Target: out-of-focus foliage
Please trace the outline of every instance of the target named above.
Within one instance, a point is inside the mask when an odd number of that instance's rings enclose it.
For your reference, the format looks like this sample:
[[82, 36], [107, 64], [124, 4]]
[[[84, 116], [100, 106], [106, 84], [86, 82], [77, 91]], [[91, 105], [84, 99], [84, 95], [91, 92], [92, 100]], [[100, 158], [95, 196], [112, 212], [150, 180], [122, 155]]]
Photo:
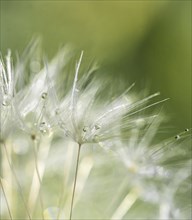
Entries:
[[67, 43], [72, 43], [78, 48], [84, 49], [89, 57], [93, 57], [102, 62], [103, 72], [108, 78], [112, 77], [114, 81], [124, 79], [126, 85], [136, 81], [139, 88], [148, 86], [154, 91], [161, 91], [163, 96], [171, 98], [167, 106], [169, 112], [173, 119], [173, 123], [182, 128], [185, 126], [191, 126], [191, 41], [191, 1], [147, 1], [142, 1], [1, 1], [1, 29], [0, 33], [1, 43], [1, 50], [5, 53], [7, 48], [22, 51], [34, 34], [42, 35], [45, 49], [49, 56], [53, 56], [59, 45]]

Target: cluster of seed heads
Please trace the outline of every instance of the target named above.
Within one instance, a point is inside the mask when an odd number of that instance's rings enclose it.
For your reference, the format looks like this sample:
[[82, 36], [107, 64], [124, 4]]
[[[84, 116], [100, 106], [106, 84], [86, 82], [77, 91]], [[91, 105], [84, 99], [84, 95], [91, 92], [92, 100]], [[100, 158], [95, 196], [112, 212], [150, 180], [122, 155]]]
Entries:
[[[75, 69], [75, 76], [70, 91], [61, 98], [58, 97], [55, 87], [56, 81], [59, 71], [57, 72], [56, 64], [45, 65], [45, 70], [38, 73], [36, 78], [24, 88], [20, 88], [19, 92], [14, 86], [19, 86], [19, 80], [22, 76], [17, 75], [13, 78], [13, 73], [19, 73], [16, 68], [13, 72], [11, 63], [10, 52], [7, 57], [6, 66], [2, 61], [0, 64], [0, 85], [2, 113], [2, 128], [3, 134], [1, 137], [0, 142], [4, 142], [4, 137], [9, 137], [6, 127], [11, 130], [10, 126], [17, 120], [16, 127], [25, 131], [29, 134], [34, 143], [41, 137], [47, 136], [50, 137], [58, 131], [62, 133], [63, 139], [69, 139], [74, 141], [80, 146], [86, 143], [91, 144], [99, 143], [99, 146], [104, 146], [106, 149], [118, 146], [117, 152], [126, 169], [131, 176], [131, 182], [135, 188], [145, 188], [149, 181], [160, 180], [165, 181], [170, 180], [170, 170], [162, 166], [166, 154], [168, 149], [167, 145], [174, 144], [187, 135], [191, 129], [186, 128], [184, 131], [169, 140], [164, 144], [159, 144], [153, 146], [152, 143], [161, 120], [152, 115], [152, 116], [143, 117], [138, 114], [148, 109], [165, 101], [165, 100], [158, 101], [150, 104], [151, 100], [160, 94], [156, 93], [140, 100], [132, 100], [132, 97], [128, 95], [134, 84], [130, 86], [126, 92], [116, 98], [111, 102], [107, 101], [105, 105], [96, 102], [101, 82], [95, 82], [90, 80], [91, 73], [82, 77], [80, 80], [78, 79], [83, 53], [81, 53], [80, 57]], [[146, 199], [150, 192], [145, 192], [142, 196]], [[115, 213], [111, 219], [115, 219], [116, 215]], [[31, 123], [28, 123], [27, 115]], [[15, 83], [14, 79], [17, 79]]]

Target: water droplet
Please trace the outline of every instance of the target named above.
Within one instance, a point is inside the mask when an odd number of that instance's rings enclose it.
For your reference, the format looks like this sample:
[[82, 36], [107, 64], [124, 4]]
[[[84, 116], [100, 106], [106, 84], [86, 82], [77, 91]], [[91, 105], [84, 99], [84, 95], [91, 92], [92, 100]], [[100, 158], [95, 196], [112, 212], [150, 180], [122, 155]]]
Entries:
[[141, 128], [144, 127], [145, 123], [145, 120], [143, 118], [139, 118], [135, 121], [136, 125], [137, 126]]
[[80, 90], [76, 88], [75, 91], [75, 92], [79, 92]]
[[71, 136], [70, 135], [70, 131], [69, 130], [65, 130], [64, 135], [67, 137]]
[[2, 104], [4, 106], [9, 106], [11, 103], [11, 96], [9, 95], [7, 95], [2, 98], [4, 98]]
[[3, 106], [8, 106], [9, 105], [9, 101], [8, 103], [5, 99], [2, 103]]
[[60, 121], [59, 124], [59, 125], [61, 129], [65, 129], [65, 127], [66, 127], [64, 122]]
[[180, 135], [176, 135], [175, 138], [175, 139], [179, 140], [177, 139], [180, 139]]
[[58, 108], [56, 109], [55, 110], [55, 114], [58, 115], [60, 114], [60, 109]]
[[41, 97], [42, 99], [46, 99], [47, 97], [47, 93], [45, 92], [43, 93], [42, 93]]
[[89, 126], [84, 126], [83, 128], [83, 132], [87, 132], [89, 128], [87, 127]]
[[98, 135], [94, 135], [94, 141], [97, 141], [95, 142], [99, 141], [99, 136]]
[[48, 124], [45, 123], [47, 122], [41, 122], [39, 126], [39, 129], [42, 134], [46, 134], [49, 133], [50, 127], [50, 125]]
[[30, 64], [30, 68], [32, 72], [36, 73], [40, 71], [41, 67], [41, 66], [40, 62], [34, 60], [34, 62], [33, 60]]
[[188, 132], [190, 130], [187, 128], [186, 127], [185, 132]]
[[95, 130], [97, 130], [101, 129], [101, 125], [97, 124], [93, 127], [95, 127]]

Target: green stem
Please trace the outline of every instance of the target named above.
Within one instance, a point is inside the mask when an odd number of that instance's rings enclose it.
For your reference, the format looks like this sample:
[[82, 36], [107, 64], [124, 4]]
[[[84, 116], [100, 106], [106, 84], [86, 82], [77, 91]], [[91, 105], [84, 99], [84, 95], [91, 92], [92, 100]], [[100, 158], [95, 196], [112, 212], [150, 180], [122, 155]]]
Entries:
[[72, 219], [73, 207], [75, 193], [77, 178], [79, 164], [80, 152], [81, 148], [81, 144], [78, 144], [78, 152], [76, 165], [75, 176], [73, 189], [72, 196], [71, 204], [70, 213], [70, 218], [69, 219], [71, 220]]

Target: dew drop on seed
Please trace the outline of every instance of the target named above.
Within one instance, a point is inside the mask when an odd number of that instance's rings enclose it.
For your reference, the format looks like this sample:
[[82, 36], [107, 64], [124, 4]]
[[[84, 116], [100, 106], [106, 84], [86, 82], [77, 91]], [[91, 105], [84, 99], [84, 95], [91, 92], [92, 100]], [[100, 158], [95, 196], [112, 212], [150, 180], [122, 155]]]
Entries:
[[4, 98], [4, 99], [2, 103], [3, 107], [4, 105], [5, 107], [10, 105], [11, 103], [11, 97], [8, 95], [7, 94]]
[[75, 92], [79, 92], [80, 90], [76, 88], [75, 91]]
[[142, 127], [145, 125], [145, 120], [142, 118], [138, 118], [135, 122], [137, 126]]
[[59, 122], [59, 125], [61, 129], [65, 129], [65, 127], [66, 127], [64, 122], [60, 121], [62, 122]]
[[95, 130], [97, 130], [101, 129], [101, 125], [97, 124], [94, 126]]
[[30, 68], [32, 72], [36, 73], [40, 71], [41, 67], [41, 66], [40, 62], [36, 61], [32, 61], [30, 64]]
[[70, 136], [70, 132], [67, 130], [66, 129], [64, 133], [66, 137], [69, 137]]
[[87, 132], [89, 128], [86, 126], [83, 127], [83, 132]]
[[41, 97], [42, 99], [46, 99], [47, 97], [47, 93], [45, 92], [43, 93], [42, 93]]
[[5, 100], [2, 102], [3, 107], [4, 106], [9, 106], [10, 103]]
[[175, 138], [175, 139], [179, 140], [177, 139], [180, 139], [180, 135], [176, 135]]
[[99, 140], [99, 136], [98, 135], [94, 135], [94, 141], [98, 141]]
[[39, 129], [42, 134], [46, 134], [49, 133], [50, 125], [46, 124], [45, 122], [41, 122], [39, 126]]
[[58, 115], [60, 114], [60, 109], [58, 108], [56, 109], [55, 110], [55, 114]]

